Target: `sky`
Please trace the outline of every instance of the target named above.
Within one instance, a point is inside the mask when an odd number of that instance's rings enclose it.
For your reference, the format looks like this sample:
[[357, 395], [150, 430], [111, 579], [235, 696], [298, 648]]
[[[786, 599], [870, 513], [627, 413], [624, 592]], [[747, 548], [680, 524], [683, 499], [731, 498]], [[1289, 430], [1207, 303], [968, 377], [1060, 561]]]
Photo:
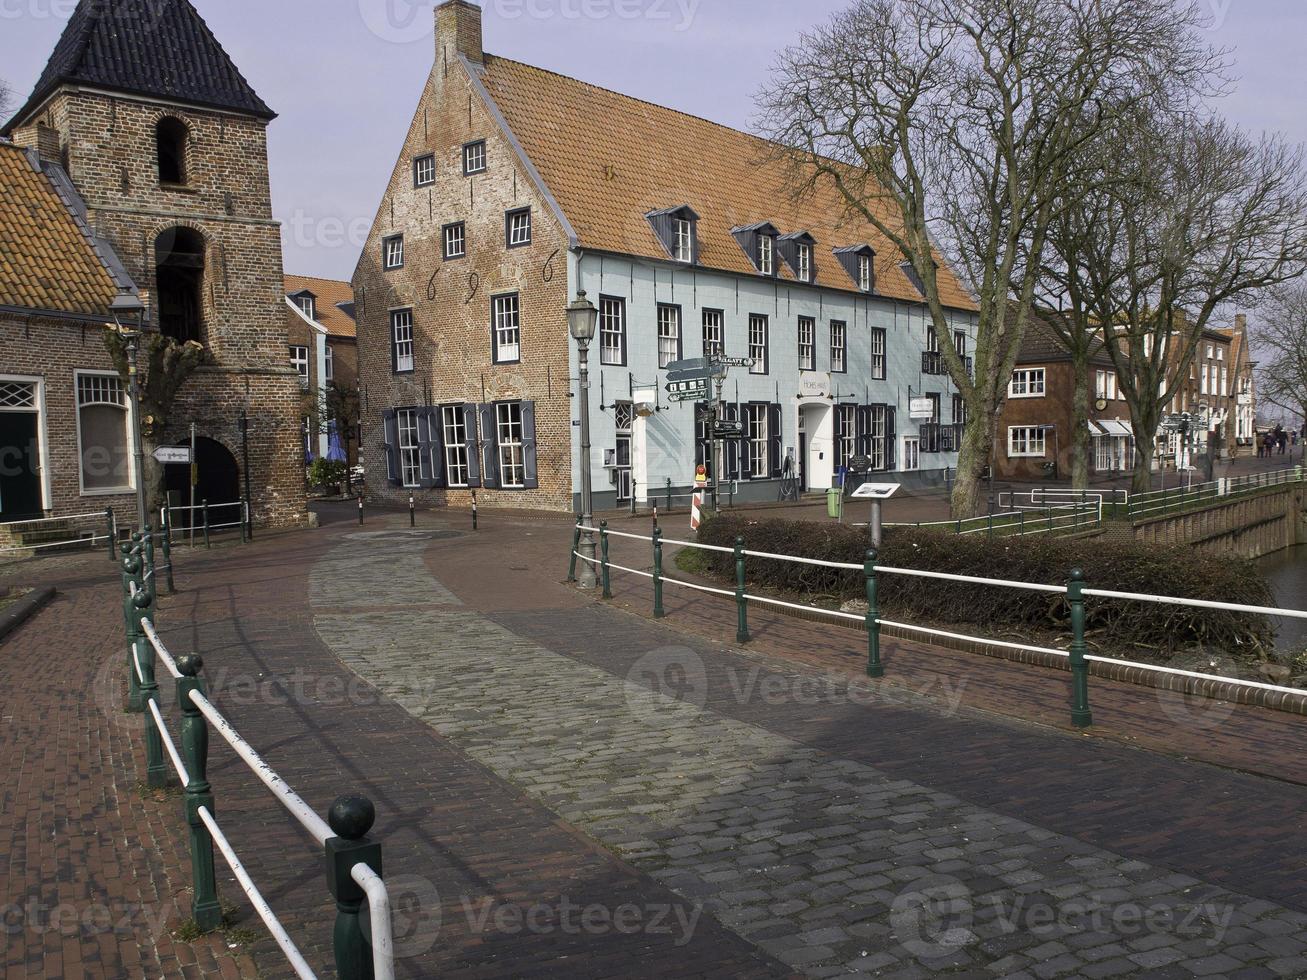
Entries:
[[[291, 273], [349, 280], [370, 222], [380, 202], [434, 56], [432, 0], [192, 0], [254, 88], [279, 115], [269, 129], [274, 212], [283, 223], [285, 269]], [[765, 80], [776, 52], [847, 4], [847, 0], [483, 0], [486, 50], [736, 127], [749, 128], [753, 94]], [[1307, 142], [1307, 63], [1300, 44], [1307, 31], [1306, 0], [1196, 0], [1203, 6], [1212, 43], [1232, 51], [1235, 85], [1220, 107], [1226, 115], [1252, 132], [1279, 131], [1295, 142]], [[0, 0], [0, 73], [20, 102], [28, 96], [77, 0]]]

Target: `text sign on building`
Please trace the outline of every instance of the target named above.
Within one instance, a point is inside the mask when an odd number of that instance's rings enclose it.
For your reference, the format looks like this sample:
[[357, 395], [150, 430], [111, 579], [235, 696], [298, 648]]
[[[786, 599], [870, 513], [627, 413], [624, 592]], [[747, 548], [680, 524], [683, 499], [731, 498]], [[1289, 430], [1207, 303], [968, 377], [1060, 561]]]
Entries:
[[154, 458], [161, 464], [191, 464], [191, 450], [186, 447], [158, 447], [153, 454]]
[[805, 397], [814, 397], [821, 398], [828, 397], [831, 390], [831, 375], [827, 373], [820, 373], [804, 372], [800, 378], [800, 396]]
[[934, 400], [924, 397], [917, 397], [910, 400], [910, 418], [916, 420], [931, 420], [934, 416]]

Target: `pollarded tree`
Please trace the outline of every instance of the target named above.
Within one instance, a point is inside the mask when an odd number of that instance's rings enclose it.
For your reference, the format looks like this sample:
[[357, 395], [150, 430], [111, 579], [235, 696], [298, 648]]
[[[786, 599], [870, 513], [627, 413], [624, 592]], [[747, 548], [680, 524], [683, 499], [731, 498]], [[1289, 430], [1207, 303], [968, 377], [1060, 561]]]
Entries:
[[[1120, 110], [1189, 89], [1211, 72], [1214, 56], [1200, 33], [1201, 10], [1186, 0], [858, 0], [852, 6], [781, 54], [772, 82], [758, 95], [759, 129], [782, 147], [799, 195], [826, 181], [836, 188], [851, 215], [875, 226], [916, 271], [948, 370], [969, 411], [952, 504], [958, 515], [979, 512], [982, 472], [992, 457], [996, 424], [1022, 340], [1049, 233], [1083, 146]], [[955, 352], [937, 275], [937, 244], [969, 279], [978, 307], [974, 381]]]
[[1299, 281], [1279, 288], [1259, 313], [1258, 326], [1253, 335], [1255, 357], [1260, 362], [1258, 370], [1259, 397], [1291, 413], [1301, 423], [1307, 416], [1307, 283]]

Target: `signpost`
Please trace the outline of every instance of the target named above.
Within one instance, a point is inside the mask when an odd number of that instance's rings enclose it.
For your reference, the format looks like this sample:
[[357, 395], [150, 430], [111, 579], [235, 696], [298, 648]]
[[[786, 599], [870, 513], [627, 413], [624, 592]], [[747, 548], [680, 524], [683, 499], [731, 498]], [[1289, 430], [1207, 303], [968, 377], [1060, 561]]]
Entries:
[[152, 456], [161, 464], [168, 465], [176, 464], [181, 465], [189, 465], [192, 461], [192, 455], [189, 447], [157, 447]]
[[872, 547], [880, 548], [882, 544], [882, 503], [896, 494], [900, 488], [901, 484], [890, 484], [865, 483], [851, 494], [852, 499], [867, 499], [871, 501], [870, 531]]
[[697, 379], [671, 381], [665, 386], [670, 399], [677, 402], [694, 401], [706, 401], [709, 393], [708, 377]]

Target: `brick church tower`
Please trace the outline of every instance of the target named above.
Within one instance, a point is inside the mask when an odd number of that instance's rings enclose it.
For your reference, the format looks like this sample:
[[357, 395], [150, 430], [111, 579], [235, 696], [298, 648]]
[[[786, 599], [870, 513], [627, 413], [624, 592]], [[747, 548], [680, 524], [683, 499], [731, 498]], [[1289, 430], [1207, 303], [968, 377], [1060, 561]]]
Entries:
[[[240, 499], [248, 482], [257, 524], [287, 526], [305, 523], [301, 389], [287, 358], [280, 235], [271, 207], [266, 131], [275, 114], [257, 95], [188, 0], [81, 0], [29, 99], [2, 133], [64, 168], [83, 199], [90, 229], [111, 244], [146, 303], [150, 327], [178, 340], [201, 342], [211, 357], [184, 384], [158, 443], [187, 444], [192, 422], [198, 430], [199, 495], [213, 502]], [[189, 493], [186, 467], [167, 467], [168, 489]]]

